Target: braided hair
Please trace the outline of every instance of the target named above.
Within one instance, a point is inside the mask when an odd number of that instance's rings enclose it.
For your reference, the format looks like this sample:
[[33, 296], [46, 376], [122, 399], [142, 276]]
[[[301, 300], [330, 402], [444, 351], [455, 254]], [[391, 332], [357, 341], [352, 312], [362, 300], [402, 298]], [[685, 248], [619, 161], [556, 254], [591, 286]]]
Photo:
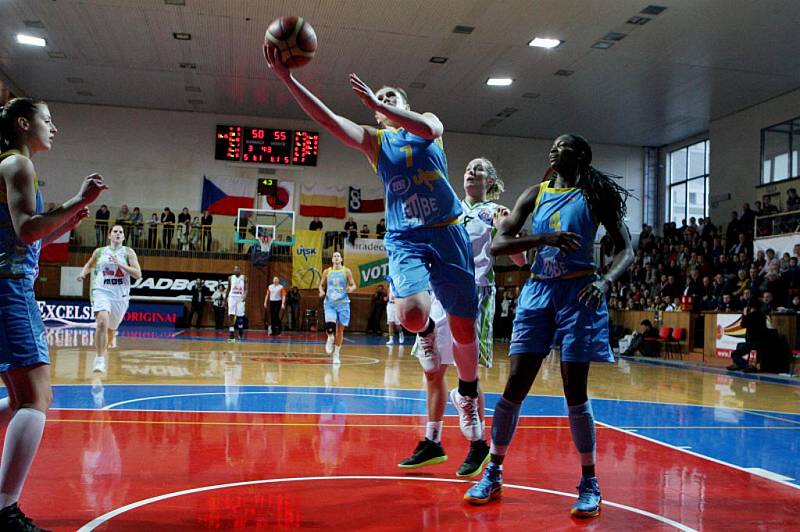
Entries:
[[614, 181], [623, 178], [617, 175], [599, 171], [590, 164], [592, 160], [592, 150], [586, 139], [579, 135], [568, 134], [573, 139], [576, 150], [584, 153], [584, 158], [579, 164], [578, 172], [579, 178], [577, 185], [582, 191], [592, 216], [600, 222], [623, 221], [627, 211], [627, 199], [631, 195], [629, 191]]
[[19, 97], [21, 98], [14, 98], [4, 105], [0, 111], [0, 149], [4, 151], [8, 150], [11, 146], [18, 134], [17, 129], [17, 119], [22, 117], [32, 121], [35, 115], [38, 111], [37, 105], [45, 103], [42, 101], [29, 98]]

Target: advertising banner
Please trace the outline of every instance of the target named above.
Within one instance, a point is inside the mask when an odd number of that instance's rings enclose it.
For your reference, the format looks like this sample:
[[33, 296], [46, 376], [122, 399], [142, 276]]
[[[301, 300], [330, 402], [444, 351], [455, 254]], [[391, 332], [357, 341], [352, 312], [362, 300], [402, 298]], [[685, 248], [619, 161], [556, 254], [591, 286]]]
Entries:
[[344, 257], [345, 264], [352, 272], [358, 288], [365, 288], [385, 281], [388, 274], [388, 259], [383, 239], [372, 239], [356, 238], [353, 244], [345, 242]]
[[[37, 301], [44, 324], [49, 327], [94, 327], [95, 323], [91, 303], [86, 300], [49, 300]], [[174, 328], [177, 320], [183, 316], [184, 308], [183, 304], [156, 304], [131, 302], [122, 323], [122, 327], [141, 326]]]
[[227, 284], [227, 278], [233, 273], [207, 273], [152, 271], [143, 271], [142, 277], [131, 284], [131, 300], [172, 301], [191, 301], [191, 292], [197, 279], [202, 279], [210, 295], [220, 282]]
[[316, 288], [319, 284], [321, 278], [322, 268], [323, 231], [298, 230], [295, 234], [295, 244], [292, 248], [292, 286], [302, 289]]

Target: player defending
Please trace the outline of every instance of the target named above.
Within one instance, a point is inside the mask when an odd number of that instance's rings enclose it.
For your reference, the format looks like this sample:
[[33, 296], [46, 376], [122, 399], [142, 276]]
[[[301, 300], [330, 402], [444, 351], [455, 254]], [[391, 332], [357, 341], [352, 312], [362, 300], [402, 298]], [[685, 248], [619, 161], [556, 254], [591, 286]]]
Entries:
[[25, 98], [15, 98], [0, 108], [0, 255], [0, 372], [9, 396], [0, 400], [0, 428], [5, 428], [2, 458], [0, 462], [0, 531], [42, 531], [18, 508], [19, 497], [40, 443], [52, 397], [49, 364], [49, 356], [44, 327], [35, 298], [33, 286], [38, 274], [38, 261], [42, 245], [55, 240], [77, 226], [81, 220], [89, 216], [88, 206], [107, 188], [99, 174], [93, 174], [84, 179], [77, 194], [62, 205], [47, 212], [31, 157], [40, 152], [50, 151], [56, 130], [46, 103]]
[[235, 329], [238, 330], [238, 338], [240, 342], [244, 339], [245, 310], [247, 287], [246, 276], [241, 273], [241, 269], [239, 265], [234, 265], [233, 273], [228, 279], [228, 291], [227, 304], [229, 320], [229, 342], [236, 342]]
[[[494, 202], [505, 188], [492, 162], [485, 158], [478, 158], [469, 162], [465, 170], [463, 183], [465, 196], [461, 203], [464, 212], [460, 221], [470, 235], [475, 265], [475, 280], [479, 297], [479, 318], [476, 325], [480, 349], [480, 364], [488, 368], [492, 367], [493, 343], [492, 327], [494, 315], [495, 288], [493, 267], [494, 261], [490, 248], [492, 238], [496, 231], [496, 221], [508, 215], [510, 210]], [[424, 357], [420, 359], [425, 372], [426, 386], [427, 419], [425, 440], [420, 442], [412, 456], [398, 464], [402, 468], [414, 468], [443, 462], [448, 459], [440, 442], [447, 397], [446, 371], [449, 365], [453, 364], [453, 341], [444, 310], [438, 300], [434, 298], [431, 315], [436, 324], [436, 343], [434, 351], [435, 357]], [[472, 477], [478, 474], [489, 459], [489, 448], [484, 438], [484, 402], [483, 393], [479, 386], [479, 414], [481, 429], [477, 439], [470, 442], [470, 449], [466, 458], [456, 473], [460, 477]], [[511, 256], [515, 263], [520, 266], [526, 261], [523, 253]], [[419, 344], [415, 344], [413, 354], [419, 354]], [[454, 403], [458, 400], [453, 389], [451, 395]]]
[[387, 229], [385, 240], [397, 315], [405, 329], [420, 334], [423, 356], [434, 357], [435, 323], [430, 319], [431, 287], [445, 309], [454, 341], [454, 357], [459, 375], [457, 394], [461, 431], [471, 440], [478, 438], [480, 431], [478, 412], [478, 349], [474, 325], [478, 310], [477, 292], [466, 288], [474, 286], [474, 263], [468, 235], [458, 221], [463, 209], [448, 180], [446, 159], [441, 138], [444, 128], [440, 120], [431, 113], [420, 114], [411, 110], [405, 92], [395, 87], [383, 87], [376, 94], [354, 74], [350, 75], [351, 88], [366, 107], [374, 111], [378, 128], [359, 125], [335, 113], [298, 81], [277, 57], [277, 49], [270, 45], [263, 48], [269, 66], [308, 115], [346, 145], [362, 152], [378, 174], [385, 188]]
[[[508, 254], [537, 248], [531, 272], [519, 298], [510, 347], [511, 367], [505, 389], [495, 408], [492, 430], [491, 460], [481, 481], [466, 492], [464, 499], [475, 504], [483, 504], [500, 495], [502, 488], [502, 464], [514, 434], [522, 402], [527, 395], [544, 360], [553, 346], [560, 347], [562, 377], [572, 439], [580, 457], [582, 476], [578, 489], [578, 499], [570, 512], [577, 517], [593, 517], [600, 513], [601, 495], [595, 472], [595, 425], [587, 390], [590, 362], [613, 362], [608, 335], [608, 312], [604, 297], [610, 285], [628, 268], [634, 257], [627, 229], [624, 225], [627, 191], [615, 183], [611, 177], [591, 167], [592, 151], [586, 140], [576, 135], [562, 135], [555, 140], [549, 154], [550, 165], [556, 171], [552, 179], [528, 188], [518, 200], [512, 212], [501, 224], [492, 247], [494, 254]], [[603, 225], [614, 244], [615, 253], [609, 271], [601, 277], [597, 277], [593, 256], [593, 246], [599, 224]], [[518, 236], [527, 217], [532, 214], [532, 236]]]
[[340, 364], [340, 352], [343, 341], [343, 330], [349, 325], [350, 317], [350, 302], [348, 294], [356, 289], [356, 285], [350, 269], [343, 266], [341, 253], [335, 252], [332, 257], [332, 267], [324, 269], [319, 286], [319, 294], [324, 300], [324, 312], [327, 337], [325, 348], [326, 353], [333, 354], [333, 363]]
[[115, 224], [108, 232], [108, 246], [96, 249], [81, 271], [78, 280], [82, 282], [94, 267], [91, 294], [92, 308], [96, 321], [96, 355], [94, 363], [94, 371], [104, 373], [107, 368], [107, 351], [113, 344], [115, 334], [125, 315], [129, 304], [131, 277], [138, 280], [142, 275], [137, 255], [133, 249], [122, 245], [125, 239], [124, 228]]

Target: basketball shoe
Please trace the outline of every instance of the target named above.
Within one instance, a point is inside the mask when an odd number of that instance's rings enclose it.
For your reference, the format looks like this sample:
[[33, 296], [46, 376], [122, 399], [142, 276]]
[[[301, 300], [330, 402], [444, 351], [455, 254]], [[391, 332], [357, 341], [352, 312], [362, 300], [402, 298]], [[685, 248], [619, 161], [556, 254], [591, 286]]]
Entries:
[[580, 484], [577, 488], [578, 492], [578, 499], [571, 511], [571, 515], [580, 518], [588, 518], [597, 516], [600, 512], [600, 508], [602, 499], [598, 481], [596, 477], [582, 477]]
[[481, 473], [482, 469], [488, 462], [490, 458], [490, 449], [485, 440], [482, 439], [470, 442], [470, 449], [464, 461], [457, 471], [456, 476], [463, 478], [468, 478], [476, 476]]
[[328, 335], [325, 346], [325, 351], [328, 355], [333, 354], [335, 337], [332, 335]]
[[442, 463], [446, 461], [447, 457], [441, 444], [427, 438], [419, 442], [412, 456], [399, 463], [397, 467], [404, 468], [415, 468]]
[[35, 525], [32, 520], [25, 515], [19, 508], [17, 502], [0, 510], [0, 530], [7, 532], [51, 532]]
[[491, 461], [486, 468], [482, 479], [465, 493], [464, 500], [472, 504], [485, 504], [492, 500], [501, 496], [503, 479], [502, 478], [502, 471], [498, 465]]
[[436, 351], [435, 346], [436, 333], [435, 329], [425, 336], [418, 335], [417, 338], [420, 349], [417, 354], [420, 363], [423, 369], [427, 373], [431, 373], [437, 371], [441, 364], [441, 355]]
[[481, 423], [478, 415], [478, 398], [465, 397], [460, 394], [456, 388], [450, 391], [450, 399], [458, 412], [460, 420], [460, 428], [463, 435], [471, 442], [482, 439]]
[[94, 372], [105, 373], [107, 369], [106, 357], [99, 355], [95, 357], [93, 369]]

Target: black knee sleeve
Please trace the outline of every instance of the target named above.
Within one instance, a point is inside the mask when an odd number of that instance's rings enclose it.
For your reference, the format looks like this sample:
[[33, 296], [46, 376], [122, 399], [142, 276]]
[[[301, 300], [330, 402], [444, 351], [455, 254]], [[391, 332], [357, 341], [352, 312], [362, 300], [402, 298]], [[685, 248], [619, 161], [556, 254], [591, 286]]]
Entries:
[[325, 325], [325, 329], [328, 334], [334, 334], [336, 330], [336, 323], [334, 322], [326, 322]]

